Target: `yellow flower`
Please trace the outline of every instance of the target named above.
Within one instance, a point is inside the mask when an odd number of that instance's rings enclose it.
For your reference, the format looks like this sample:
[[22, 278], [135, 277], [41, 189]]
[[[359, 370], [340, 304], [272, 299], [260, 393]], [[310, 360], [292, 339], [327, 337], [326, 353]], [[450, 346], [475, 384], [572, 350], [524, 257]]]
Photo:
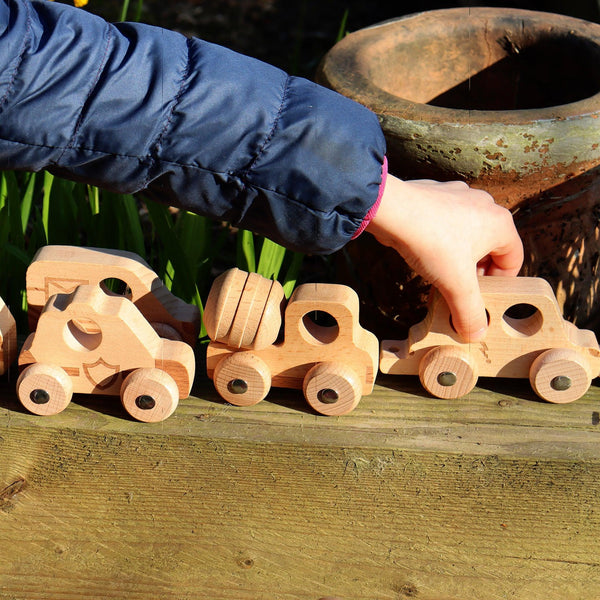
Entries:
[[[75, 8], [76, 7], [82, 7], [86, 5], [87, 5], [89, 0], [73, 0]], [[51, 0], [49, 1], [53, 1], [55, 0]]]

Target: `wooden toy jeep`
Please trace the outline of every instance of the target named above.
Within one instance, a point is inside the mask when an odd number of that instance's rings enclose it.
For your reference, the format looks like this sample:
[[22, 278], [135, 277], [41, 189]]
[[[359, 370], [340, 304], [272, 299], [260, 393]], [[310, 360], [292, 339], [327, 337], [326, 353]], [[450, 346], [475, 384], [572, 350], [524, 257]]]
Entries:
[[124, 406], [131, 416], [142, 421], [152, 422], [166, 419], [175, 409], [179, 399], [188, 397], [194, 377], [195, 361], [192, 348], [186, 342], [161, 338], [137, 307], [127, 298], [108, 294], [98, 284], [92, 285], [79, 285], [71, 294], [55, 294], [50, 298], [39, 316], [36, 331], [28, 336], [19, 356], [19, 366], [22, 370], [17, 383], [17, 393], [22, 404], [33, 413], [43, 415], [57, 414], [68, 405], [74, 392], [108, 395], [120, 395]]
[[379, 370], [383, 373], [396, 374], [418, 374], [422, 384], [432, 395], [442, 398], [457, 398], [470, 392], [480, 376], [516, 378], [528, 378], [536, 394], [549, 402], [566, 403], [580, 398], [588, 389], [592, 379], [600, 373], [600, 350], [594, 332], [579, 329], [564, 319], [550, 285], [541, 278], [524, 278], [481, 277], [480, 285], [488, 316], [489, 326], [484, 339], [474, 344], [463, 343], [453, 328], [447, 304], [437, 291], [432, 294], [427, 315], [423, 321], [411, 327], [407, 339], [382, 341]]
[[26, 274], [29, 329], [34, 332], [42, 309], [52, 295], [72, 293], [79, 285], [99, 284], [108, 293], [118, 293], [109, 289], [108, 284], [120, 283], [122, 295], [132, 301], [163, 338], [182, 340], [195, 347], [200, 327], [200, 315], [197, 307], [187, 303], [172, 294], [146, 262], [135, 253], [119, 250], [54, 245], [42, 247], [36, 254]]
[[[358, 320], [359, 303], [357, 295], [351, 288], [330, 284], [303, 284], [295, 290], [285, 308], [283, 339], [279, 339], [284, 294], [281, 285], [258, 275], [234, 269], [221, 275], [212, 286], [204, 313], [205, 326], [212, 341], [207, 348], [207, 371], [220, 395], [230, 403], [242, 406], [253, 405], [264, 399], [271, 387], [302, 388], [307, 401], [318, 412], [328, 415], [341, 415], [353, 410], [362, 396], [372, 392], [378, 364], [378, 342], [375, 336], [361, 327]], [[319, 317], [325, 317], [326, 322], [319, 322]]]

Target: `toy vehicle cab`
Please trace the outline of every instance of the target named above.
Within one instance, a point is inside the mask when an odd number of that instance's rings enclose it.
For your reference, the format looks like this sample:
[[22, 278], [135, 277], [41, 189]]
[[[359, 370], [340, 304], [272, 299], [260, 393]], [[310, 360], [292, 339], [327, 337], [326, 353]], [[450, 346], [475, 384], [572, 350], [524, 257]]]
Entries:
[[470, 392], [480, 376], [489, 377], [528, 378], [537, 395], [550, 402], [564, 403], [579, 399], [587, 390], [592, 380], [600, 371], [600, 350], [594, 332], [580, 329], [564, 319], [550, 285], [541, 278], [524, 278], [481, 277], [480, 286], [488, 316], [489, 325], [484, 339], [473, 344], [463, 343], [452, 327], [450, 311], [442, 296], [433, 291], [426, 319], [410, 328], [407, 340], [384, 340], [381, 346], [380, 367], [381, 373], [398, 374], [418, 374], [422, 384], [432, 395], [442, 398], [457, 398]]
[[31, 412], [41, 415], [57, 414], [69, 404], [73, 393], [91, 393], [103, 395], [120, 395], [124, 406], [131, 416], [142, 421], [152, 422], [166, 419], [175, 409], [179, 399], [189, 397], [195, 370], [195, 360], [192, 348], [186, 342], [161, 338], [134, 304], [124, 297], [108, 295], [99, 285], [80, 285], [70, 294], [57, 294], [51, 297], [39, 316], [36, 331], [27, 338], [19, 356], [19, 365], [22, 370], [17, 383], [17, 393], [22, 404]]
[[[283, 292], [279, 283], [233, 268], [219, 277], [212, 286], [205, 308], [205, 326], [212, 341], [207, 348], [207, 371], [220, 395], [232, 404], [247, 406], [263, 400], [271, 387], [302, 388], [307, 401], [318, 412], [329, 415], [341, 415], [353, 410], [362, 396], [372, 392], [378, 364], [378, 342], [375, 336], [361, 327], [358, 319], [359, 303], [357, 295], [351, 288], [332, 284], [305, 284], [296, 288], [285, 308], [283, 338], [277, 341], [280, 328]], [[327, 316], [328, 322], [320, 323], [313, 318], [315, 314]]]
[[30, 331], [35, 331], [42, 308], [53, 294], [70, 294], [80, 285], [98, 284], [108, 293], [116, 293], [110, 291], [107, 284], [118, 281], [123, 288], [123, 295], [132, 301], [162, 337], [178, 340], [183, 340], [193, 347], [197, 340], [200, 327], [200, 316], [198, 308], [173, 295], [147, 263], [135, 253], [124, 251], [71, 246], [50, 245], [39, 249], [27, 271], [26, 280], [29, 327]]

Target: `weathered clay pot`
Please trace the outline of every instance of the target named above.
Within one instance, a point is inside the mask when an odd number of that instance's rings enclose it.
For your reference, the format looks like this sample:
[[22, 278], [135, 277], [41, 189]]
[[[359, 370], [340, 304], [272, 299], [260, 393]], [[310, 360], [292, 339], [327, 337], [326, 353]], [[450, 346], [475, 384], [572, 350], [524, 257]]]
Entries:
[[[371, 27], [347, 36], [328, 53], [319, 68], [318, 81], [370, 107], [379, 117], [387, 139], [390, 171], [403, 178], [461, 179], [490, 192], [499, 203], [512, 209], [526, 248], [526, 263], [522, 273], [546, 277], [553, 286], [568, 317], [580, 325], [593, 326], [598, 319], [600, 304], [596, 274], [600, 253], [598, 222], [600, 215], [600, 62], [600, 25], [564, 16], [513, 9], [487, 8], [462, 8], [419, 13]], [[373, 270], [374, 248], [364, 249], [375, 242], [366, 238], [348, 250], [359, 281], [354, 282], [362, 296], [377, 303], [372, 308], [380, 313], [379, 324], [370, 326], [389, 335], [394, 323], [401, 329], [415, 321], [413, 308], [422, 302], [426, 286], [392, 253], [379, 247], [385, 258], [385, 277]]]

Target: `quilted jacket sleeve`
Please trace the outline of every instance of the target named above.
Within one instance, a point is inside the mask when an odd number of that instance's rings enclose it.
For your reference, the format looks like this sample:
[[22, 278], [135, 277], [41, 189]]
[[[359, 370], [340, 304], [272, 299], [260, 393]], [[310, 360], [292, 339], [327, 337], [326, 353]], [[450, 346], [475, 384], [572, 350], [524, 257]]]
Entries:
[[0, 169], [48, 170], [63, 177], [84, 181], [116, 192], [144, 192], [157, 200], [232, 223], [264, 235], [291, 248], [313, 253], [327, 253], [340, 248], [354, 235], [377, 198], [382, 176], [385, 144], [377, 119], [368, 109], [304, 79], [292, 77], [269, 65], [194, 38], [190, 39], [170, 31], [138, 24], [111, 24], [80, 9], [42, 0], [0, 0]]

